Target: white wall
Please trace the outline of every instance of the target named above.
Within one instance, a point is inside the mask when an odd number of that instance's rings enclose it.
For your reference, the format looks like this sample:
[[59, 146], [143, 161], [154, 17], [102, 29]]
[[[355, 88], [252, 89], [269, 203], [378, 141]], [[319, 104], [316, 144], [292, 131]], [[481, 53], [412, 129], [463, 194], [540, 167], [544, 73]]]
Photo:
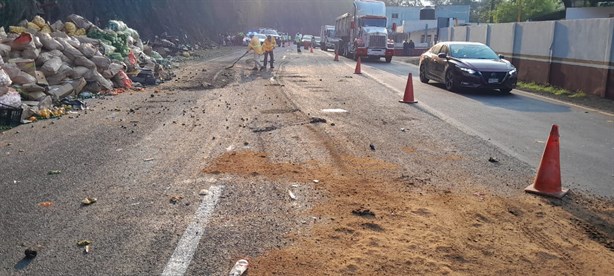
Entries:
[[514, 54], [520, 54], [528, 56], [537, 56], [546, 57], [550, 56], [550, 49], [553, 44], [555, 21], [545, 21], [541, 22], [524, 22], [516, 23], [515, 37], [514, 42]]
[[488, 44], [488, 25], [484, 24], [480, 24], [482, 25], [476, 25], [472, 26], [469, 28], [469, 32], [468, 41], [479, 42], [486, 44]]
[[[612, 53], [607, 49], [611, 49], [614, 30], [614, 20], [608, 19], [593, 19], [591, 20], [566, 20], [557, 22], [555, 34], [553, 53], [553, 57], [605, 62], [606, 61], [612, 61]], [[596, 30], [610, 30], [610, 32], [604, 31], [600, 35], [596, 35]]]
[[599, 18], [610, 18], [614, 17], [614, 7], [588, 7], [584, 8], [566, 8], [566, 19], [578, 19]]
[[490, 32], [489, 40], [487, 44], [494, 50], [498, 53], [503, 53], [512, 54], [514, 49], [514, 41], [515, 27], [516, 23], [503, 23], [501, 24], [489, 24]]

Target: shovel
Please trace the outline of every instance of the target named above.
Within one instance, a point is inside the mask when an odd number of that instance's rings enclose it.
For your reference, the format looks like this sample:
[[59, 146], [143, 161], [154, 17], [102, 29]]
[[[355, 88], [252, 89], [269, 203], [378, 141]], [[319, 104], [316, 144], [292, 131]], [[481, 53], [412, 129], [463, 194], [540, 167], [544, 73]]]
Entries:
[[249, 51], [247, 51], [235, 61], [229, 66], [225, 68], [227, 69], [231, 69], [238, 61], [249, 53]]

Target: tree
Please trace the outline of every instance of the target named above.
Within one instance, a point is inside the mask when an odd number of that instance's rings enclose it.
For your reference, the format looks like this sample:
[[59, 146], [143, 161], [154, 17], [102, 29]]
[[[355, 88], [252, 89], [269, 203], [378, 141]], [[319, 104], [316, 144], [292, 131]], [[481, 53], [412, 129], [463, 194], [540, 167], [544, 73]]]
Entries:
[[494, 22], [500, 23], [507, 22], [516, 22], [519, 16], [520, 21], [525, 21], [537, 16], [553, 12], [557, 10], [560, 5], [559, 0], [504, 0], [499, 4], [498, 4], [494, 13]]

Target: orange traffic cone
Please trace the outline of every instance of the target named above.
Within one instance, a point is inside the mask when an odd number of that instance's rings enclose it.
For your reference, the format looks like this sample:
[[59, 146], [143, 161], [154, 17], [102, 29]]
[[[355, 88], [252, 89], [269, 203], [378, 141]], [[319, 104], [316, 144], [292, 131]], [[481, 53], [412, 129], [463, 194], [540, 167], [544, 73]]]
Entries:
[[339, 61], [338, 53], [336, 49], [335, 51], [335, 54], [334, 61]]
[[525, 187], [525, 192], [546, 196], [554, 197], [559, 199], [566, 195], [569, 189], [562, 189], [561, 186], [560, 161], [558, 125], [553, 125], [542, 157], [534, 183], [526, 188]]
[[357, 61], [354, 74], [361, 74], [361, 60], [360, 55], [357, 60]]
[[404, 100], [398, 101], [402, 103], [407, 103], [409, 104], [418, 102], [414, 100], [413, 82], [413, 78], [411, 73], [409, 73], [407, 82], [403, 99]]
[[310, 47], [310, 53], [313, 53], [313, 47]]

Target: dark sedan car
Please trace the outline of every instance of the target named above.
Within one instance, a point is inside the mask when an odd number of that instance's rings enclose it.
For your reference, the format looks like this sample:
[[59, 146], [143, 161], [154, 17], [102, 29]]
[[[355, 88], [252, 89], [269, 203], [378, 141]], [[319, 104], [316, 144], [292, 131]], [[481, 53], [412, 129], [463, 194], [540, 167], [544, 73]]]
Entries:
[[516, 87], [517, 79], [517, 70], [510, 62], [497, 55], [490, 47], [481, 43], [469, 42], [443, 42], [435, 45], [420, 56], [420, 78], [421, 82], [426, 83], [430, 80], [441, 82], [445, 84], [446, 89], [453, 91], [460, 87], [497, 89], [504, 93], [509, 93], [512, 89]]

